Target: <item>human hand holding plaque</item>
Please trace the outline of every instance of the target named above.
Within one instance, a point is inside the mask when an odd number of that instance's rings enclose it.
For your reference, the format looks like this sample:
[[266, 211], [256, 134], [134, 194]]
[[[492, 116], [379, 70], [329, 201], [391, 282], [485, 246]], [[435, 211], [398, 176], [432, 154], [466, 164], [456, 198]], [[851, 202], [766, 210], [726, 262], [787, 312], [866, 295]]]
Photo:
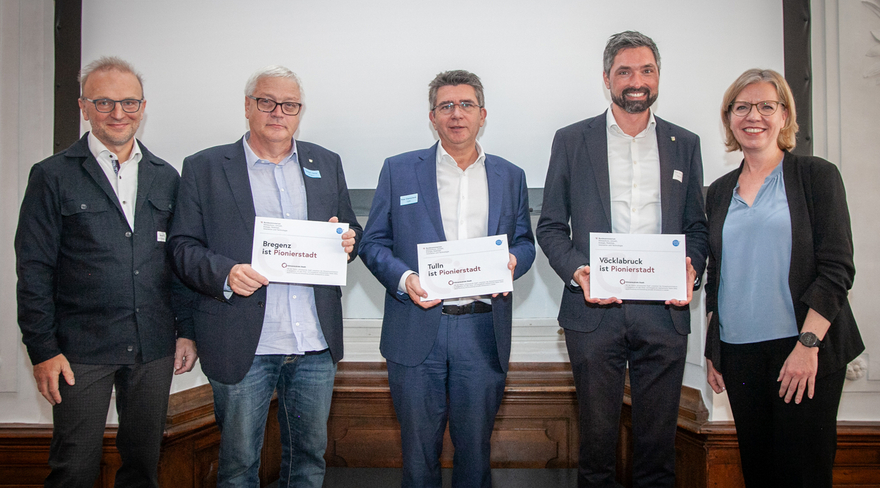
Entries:
[[590, 233], [590, 270], [589, 275], [590, 297], [596, 299], [606, 299], [613, 297], [619, 300], [656, 300], [680, 306], [689, 302], [692, 290], [693, 280], [688, 283], [688, 272], [693, 269], [686, 260], [685, 236], [678, 234], [626, 234]]
[[311, 221], [257, 217], [255, 223], [251, 268], [271, 282], [342, 286], [346, 285], [348, 255], [346, 249], [351, 250], [353, 242], [346, 246], [349, 229], [347, 223]]
[[428, 294], [427, 298], [421, 297], [422, 301], [483, 295], [509, 292], [513, 290], [512, 274], [509, 265], [511, 263], [506, 234], [487, 237], [419, 244], [418, 247], [420, 287]]

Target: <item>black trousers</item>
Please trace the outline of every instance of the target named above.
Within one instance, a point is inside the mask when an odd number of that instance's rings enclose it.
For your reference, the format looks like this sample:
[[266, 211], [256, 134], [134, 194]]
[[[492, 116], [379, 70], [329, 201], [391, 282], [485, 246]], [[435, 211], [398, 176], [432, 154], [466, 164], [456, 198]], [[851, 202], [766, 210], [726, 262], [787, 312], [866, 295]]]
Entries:
[[630, 302], [608, 308], [598, 327], [591, 332], [564, 331], [578, 398], [580, 443], [578, 470], [578, 488], [621, 487], [616, 481], [616, 452], [627, 365], [629, 369], [632, 403], [633, 445], [633, 466], [632, 479], [634, 488], [673, 488], [675, 480], [675, 441], [678, 412], [687, 346], [687, 336], [678, 333], [674, 327], [669, 311], [663, 303]]
[[116, 474], [115, 487], [158, 487], [157, 469], [167, 410], [174, 356], [147, 363], [128, 365], [104, 365], [70, 364], [75, 376], [75, 385], [70, 386], [60, 377], [61, 402], [53, 406], [53, 436], [50, 449], [49, 465], [52, 471], [45, 481], [45, 487], [92, 488], [99, 472], [104, 434], [112, 389], [116, 386], [116, 401], [119, 423], [116, 443], [123, 463]]
[[784, 362], [797, 343], [796, 337], [748, 344], [733, 344], [721, 343], [721, 369], [735, 421], [745, 482], [748, 488], [768, 487], [779, 488], [831, 487], [833, 466], [837, 441], [837, 414], [846, 372], [845, 368], [816, 379], [814, 398], [809, 399], [805, 391], [801, 404], [786, 403], [779, 396], [780, 384], [777, 379]]

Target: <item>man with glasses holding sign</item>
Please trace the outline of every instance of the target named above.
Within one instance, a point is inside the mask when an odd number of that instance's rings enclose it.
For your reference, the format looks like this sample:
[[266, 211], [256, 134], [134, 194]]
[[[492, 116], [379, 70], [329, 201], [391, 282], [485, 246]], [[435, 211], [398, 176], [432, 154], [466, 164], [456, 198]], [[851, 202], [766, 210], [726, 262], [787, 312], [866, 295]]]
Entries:
[[165, 244], [179, 183], [177, 171], [134, 139], [146, 106], [141, 78], [127, 62], [117, 58], [101, 58], [81, 70], [79, 108], [92, 129], [71, 147], [33, 166], [21, 208], [15, 243], [17, 261], [19, 322], [40, 392], [53, 407], [53, 434], [46, 487], [92, 487], [99, 472], [108, 406], [115, 385], [119, 424], [116, 441], [122, 464], [115, 476], [115, 487], [158, 487], [157, 470], [172, 376], [191, 370], [197, 360], [186, 290], [174, 279]]
[[178, 205], [169, 240], [169, 250], [182, 280], [198, 292], [193, 311], [197, 344], [202, 355], [202, 368], [212, 385], [216, 419], [221, 431], [218, 478], [218, 487], [259, 487], [260, 457], [266, 419], [273, 394], [277, 388], [282, 446], [280, 487], [321, 487], [325, 470], [324, 453], [327, 443], [327, 423], [337, 362], [343, 357], [341, 291], [340, 287], [271, 282], [251, 267], [255, 225], [257, 217], [347, 223], [350, 230], [341, 233], [337, 243], [344, 251], [340, 259], [354, 260], [362, 231], [352, 210], [340, 156], [319, 146], [294, 139], [302, 115], [303, 103], [301, 84], [295, 73], [282, 66], [269, 66], [254, 73], [245, 86], [244, 107], [250, 131], [234, 143], [207, 149], [184, 159]]
[[500, 273], [510, 272], [515, 280], [530, 268], [535, 255], [525, 175], [521, 169], [499, 157], [485, 153], [476, 139], [486, 117], [482, 84], [475, 74], [458, 70], [439, 73], [429, 85], [430, 120], [441, 140], [433, 147], [388, 158], [382, 168], [361, 248], [362, 260], [387, 290], [380, 347], [387, 362], [390, 390], [401, 429], [404, 487], [441, 487], [440, 455], [447, 417], [454, 449], [452, 486], [491, 486], [489, 441], [502, 398], [510, 354], [512, 294], [504, 293], [425, 301], [429, 296], [424, 285], [428, 277], [419, 275], [418, 245], [426, 243], [438, 243], [499, 235], [506, 236], [509, 254], [500, 264]]
[[[603, 62], [605, 84], [613, 101], [607, 112], [559, 130], [554, 138], [545, 186], [543, 208], [537, 227], [537, 238], [551, 265], [565, 283], [558, 320], [564, 330], [579, 403], [580, 448], [578, 487], [621, 486], [614, 481], [619, 422], [628, 365], [632, 401], [633, 447], [633, 487], [672, 487], [675, 480], [675, 434], [690, 322], [688, 304], [706, 263], [708, 234], [702, 195], [702, 170], [699, 137], [654, 115], [650, 109], [658, 95], [660, 59], [656, 44], [649, 37], [637, 32], [627, 31], [611, 36], [606, 45]], [[630, 242], [645, 234], [684, 234], [687, 256], [680, 265], [678, 287], [686, 287], [679, 299], [629, 300], [591, 294], [590, 272], [600, 273], [600, 256], [591, 255], [591, 233], [629, 234]], [[622, 267], [641, 267], [641, 260], [636, 259]], [[673, 247], [682, 244], [670, 236]], [[614, 242], [614, 235], [602, 238]], [[642, 244], [656, 237], [644, 237]]]

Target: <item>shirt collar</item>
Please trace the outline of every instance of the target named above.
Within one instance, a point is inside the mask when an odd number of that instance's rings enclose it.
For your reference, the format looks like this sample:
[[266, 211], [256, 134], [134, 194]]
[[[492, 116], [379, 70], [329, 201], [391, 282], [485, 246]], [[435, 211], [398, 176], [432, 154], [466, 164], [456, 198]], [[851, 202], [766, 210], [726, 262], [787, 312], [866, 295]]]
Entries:
[[[610, 106], [606, 113], [606, 127], [608, 132], [618, 136], [630, 138], [630, 136], [624, 133], [617, 123]], [[649, 121], [647, 127], [641, 132], [634, 137], [638, 138], [645, 137], [649, 131], [653, 131], [656, 125], [656, 121], [652, 109], [648, 107], [649, 115]]]
[[[92, 132], [89, 132], [87, 139], [88, 139], [89, 150], [96, 159], [103, 159], [108, 161], [112, 159], [119, 160], [118, 155], [110, 151], [101, 141], [97, 139]], [[120, 161], [120, 165], [130, 161], [140, 162], [142, 156], [142, 152], [136, 139], [133, 139], [133, 147], [129, 159], [126, 161]]]
[[[459, 167], [453, 157], [444, 149], [442, 143], [438, 143], [438, 147], [436, 155], [436, 161], [438, 165], [444, 164], [453, 166], [457, 168]], [[486, 155], [481, 145], [476, 141], [476, 146], [478, 153], [478, 157], [472, 165], [468, 167], [469, 168], [480, 165], [484, 165]]]
[[[267, 164], [274, 164], [272, 162], [262, 159], [257, 156], [249, 145], [248, 141], [250, 137], [250, 131], [248, 131], [243, 138], [243, 144], [246, 157], [246, 161], [249, 168], [253, 168], [259, 161]], [[297, 148], [295, 139], [292, 139], [292, 152], [278, 164], [282, 165], [291, 159], [295, 159], [297, 155]]]

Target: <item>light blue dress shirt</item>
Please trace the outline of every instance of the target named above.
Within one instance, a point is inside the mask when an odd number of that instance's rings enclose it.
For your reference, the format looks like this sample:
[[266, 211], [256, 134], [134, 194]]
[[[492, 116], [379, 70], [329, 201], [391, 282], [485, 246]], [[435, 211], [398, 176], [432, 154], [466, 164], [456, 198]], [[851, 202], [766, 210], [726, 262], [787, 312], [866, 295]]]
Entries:
[[721, 341], [731, 344], [754, 343], [795, 336], [798, 332], [789, 284], [789, 275], [792, 245], [791, 221], [783, 177], [782, 162], [766, 177], [751, 207], [738, 195], [739, 183], [734, 190], [723, 228], [722, 252], [718, 302]]
[[[326, 349], [328, 345], [323, 335], [317, 314], [313, 287], [306, 285], [271, 283], [267, 288], [266, 309], [257, 355], [278, 354], [299, 354]], [[256, 215], [262, 217], [308, 220], [306, 192], [294, 142], [292, 153], [285, 159], [277, 164], [259, 158], [248, 145], [249, 133], [244, 138], [244, 147], [250, 184]]]

